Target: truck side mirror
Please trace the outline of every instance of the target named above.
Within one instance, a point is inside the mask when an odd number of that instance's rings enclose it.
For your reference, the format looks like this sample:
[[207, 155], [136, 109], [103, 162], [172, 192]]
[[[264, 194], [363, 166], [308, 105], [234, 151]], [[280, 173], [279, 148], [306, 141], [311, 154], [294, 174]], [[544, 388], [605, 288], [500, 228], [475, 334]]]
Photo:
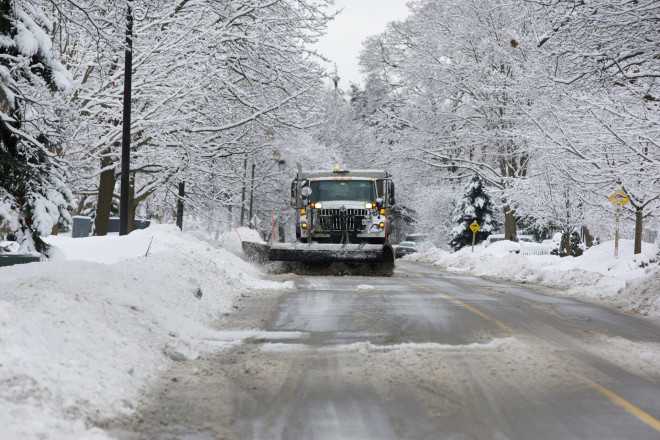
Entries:
[[292, 207], [296, 207], [296, 187], [297, 181], [295, 180], [293, 180], [291, 184], [291, 205]]
[[395, 205], [395, 191], [394, 182], [390, 180], [388, 182], [388, 189], [389, 201], [389, 205]]
[[376, 201], [376, 205], [379, 209], [382, 208], [383, 204], [383, 199], [381, 198], [377, 198]]
[[303, 204], [306, 205], [309, 203], [309, 198], [312, 193], [312, 189], [308, 186], [303, 186], [301, 190]]

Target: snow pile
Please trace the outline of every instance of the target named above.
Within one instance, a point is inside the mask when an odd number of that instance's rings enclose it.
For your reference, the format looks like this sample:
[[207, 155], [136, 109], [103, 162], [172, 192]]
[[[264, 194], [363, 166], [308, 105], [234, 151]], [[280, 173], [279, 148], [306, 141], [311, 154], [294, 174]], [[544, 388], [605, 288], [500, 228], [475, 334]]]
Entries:
[[373, 344], [370, 342], [360, 342], [344, 345], [338, 345], [316, 349], [319, 351], [332, 351], [343, 352], [356, 351], [362, 354], [367, 354], [377, 352], [391, 352], [400, 351], [409, 354], [405, 357], [412, 355], [415, 351], [420, 350], [454, 352], [463, 354], [470, 351], [478, 351], [493, 350], [500, 351], [514, 347], [519, 344], [517, 338], [513, 337], [507, 338], [497, 338], [485, 343], [473, 343], [462, 345], [456, 345], [427, 342], [423, 343], [405, 343], [390, 345], [385, 345]]
[[627, 284], [620, 301], [619, 306], [624, 307], [626, 302], [630, 305], [632, 310], [648, 316], [660, 316], [660, 267], [647, 267], [645, 276], [641, 278], [633, 280]]
[[0, 423], [3, 439], [42, 438], [107, 438], [103, 431], [88, 426], [130, 411], [136, 404], [140, 388], [170, 362], [196, 358], [204, 339], [213, 339], [217, 333], [209, 327], [221, 314], [231, 310], [233, 298], [248, 290], [289, 288], [291, 284], [261, 280], [257, 270], [227, 251], [215, 249], [209, 244], [192, 238], [172, 226], [154, 226], [123, 237], [115, 236], [82, 238], [50, 237], [48, 241], [59, 247], [62, 256], [55, 261], [0, 268]]
[[[0, 252], [7, 253], [15, 253], [19, 250], [19, 246], [20, 247], [16, 241], [8, 241], [0, 240]], [[0, 212], [0, 216], [2, 215]]]
[[658, 246], [643, 242], [642, 254], [633, 255], [634, 245], [633, 240], [619, 240], [619, 258], [614, 258], [614, 241], [610, 241], [591, 247], [581, 257], [535, 256], [526, 256], [515, 253], [519, 245], [508, 241], [497, 242], [486, 248], [481, 245], [475, 247], [473, 254], [469, 246], [453, 253], [436, 248], [418, 254], [414, 254], [405, 258], [420, 262], [437, 266], [454, 273], [465, 273], [523, 283], [532, 283], [563, 290], [566, 295], [598, 300], [610, 305], [651, 316], [660, 316], [660, 270], [655, 264], [647, 267], [658, 254]]
[[585, 350], [586, 350], [612, 362], [622, 368], [656, 383], [660, 380], [660, 342], [635, 342], [619, 337], [610, 337], [603, 335], [599, 335], [595, 340], [586, 345]]
[[490, 351], [504, 351], [514, 348], [518, 348], [522, 345], [515, 336], [506, 338], [497, 338], [485, 343], [473, 343], [461, 345], [442, 344], [431, 342], [416, 343], [412, 342], [388, 345], [374, 344], [368, 341], [345, 344], [340, 344], [318, 347], [306, 344], [294, 343], [270, 342], [261, 345], [260, 350], [264, 352], [311, 352], [318, 353], [322, 352], [345, 353], [355, 352], [364, 356], [368, 356], [373, 353], [379, 353], [383, 352], [392, 353], [398, 352], [403, 354], [402, 358], [409, 358], [419, 351], [453, 353], [460, 353]]

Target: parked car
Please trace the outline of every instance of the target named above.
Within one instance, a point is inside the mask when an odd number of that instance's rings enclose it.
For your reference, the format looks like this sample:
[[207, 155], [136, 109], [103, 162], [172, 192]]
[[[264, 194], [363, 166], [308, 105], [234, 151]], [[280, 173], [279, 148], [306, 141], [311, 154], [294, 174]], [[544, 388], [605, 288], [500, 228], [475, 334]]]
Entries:
[[412, 254], [418, 251], [415, 243], [411, 241], [404, 241], [395, 247], [395, 258], [400, 258], [406, 255]]
[[[487, 247], [493, 243], [500, 241], [506, 240], [505, 235], [503, 234], [490, 234], [485, 241], [484, 246]], [[518, 242], [536, 243], [532, 235], [517, 235]]]
[[538, 243], [534, 238], [533, 236], [529, 235], [518, 235], [517, 238], [519, 242], [534, 243]]
[[492, 244], [496, 242], [505, 240], [505, 238], [504, 234], [490, 234], [486, 239], [483, 246], [487, 247]]

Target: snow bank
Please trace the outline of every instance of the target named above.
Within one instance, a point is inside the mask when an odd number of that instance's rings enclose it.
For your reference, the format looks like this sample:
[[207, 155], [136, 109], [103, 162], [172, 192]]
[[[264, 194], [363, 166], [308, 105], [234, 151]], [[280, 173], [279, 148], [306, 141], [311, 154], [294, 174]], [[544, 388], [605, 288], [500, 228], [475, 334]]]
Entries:
[[404, 258], [437, 266], [454, 273], [464, 273], [523, 283], [532, 283], [561, 290], [567, 295], [590, 299], [595, 299], [609, 305], [651, 316], [660, 316], [660, 269], [657, 264], [649, 266], [650, 262], [658, 256], [658, 246], [643, 242], [642, 254], [633, 255], [634, 245], [633, 240], [619, 240], [619, 258], [614, 258], [614, 242], [610, 241], [590, 248], [581, 257], [535, 256], [524, 256], [513, 252], [519, 245], [508, 242], [497, 242], [486, 248], [482, 246], [475, 246], [474, 253], [467, 247], [453, 253], [436, 248]]
[[257, 270], [231, 253], [195, 239], [172, 226], [159, 225], [124, 236], [91, 237], [87, 238], [49, 237], [48, 241], [59, 248], [60, 258], [53, 261], [0, 268], [0, 423], [3, 439], [46, 438], [51, 439], [108, 438], [102, 430], [88, 426], [133, 410], [140, 389], [170, 362], [196, 358], [205, 340], [219, 336], [210, 326], [221, 314], [231, 310], [233, 298], [248, 290], [288, 288], [290, 284], [262, 280]]

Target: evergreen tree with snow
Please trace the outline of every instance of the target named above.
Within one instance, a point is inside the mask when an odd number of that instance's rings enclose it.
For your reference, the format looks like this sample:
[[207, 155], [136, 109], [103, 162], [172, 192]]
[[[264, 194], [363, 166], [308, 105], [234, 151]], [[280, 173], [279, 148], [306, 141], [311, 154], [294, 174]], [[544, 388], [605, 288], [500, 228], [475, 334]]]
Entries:
[[71, 219], [67, 210], [72, 200], [72, 194], [64, 183], [64, 171], [56, 162], [57, 153], [62, 151], [57, 144], [57, 120], [54, 109], [56, 92], [70, 88], [71, 76], [59, 61], [55, 60], [51, 53], [52, 43], [48, 34], [52, 29], [52, 25], [36, 1], [24, 1], [0, 0], [0, 230], [11, 233], [17, 237], [23, 251], [47, 252], [48, 247], [41, 237], [50, 234], [53, 227], [63, 218], [65, 222]]
[[569, 235], [567, 231], [562, 232], [561, 240], [557, 248], [556, 248], [551, 251], [551, 255], [559, 255], [560, 257], [564, 257], [569, 255], [575, 257], [581, 256], [583, 253], [583, 246], [582, 241], [577, 231], [572, 230]]
[[456, 206], [452, 214], [452, 223], [456, 224], [452, 231], [450, 245], [454, 250], [458, 250], [465, 246], [472, 245], [472, 231], [469, 226], [476, 221], [480, 227], [476, 234], [475, 243], [476, 244], [484, 240], [495, 230], [499, 227], [499, 222], [494, 218], [493, 211], [493, 206], [489, 196], [485, 191], [483, 180], [476, 174], [466, 187], [463, 197]]

